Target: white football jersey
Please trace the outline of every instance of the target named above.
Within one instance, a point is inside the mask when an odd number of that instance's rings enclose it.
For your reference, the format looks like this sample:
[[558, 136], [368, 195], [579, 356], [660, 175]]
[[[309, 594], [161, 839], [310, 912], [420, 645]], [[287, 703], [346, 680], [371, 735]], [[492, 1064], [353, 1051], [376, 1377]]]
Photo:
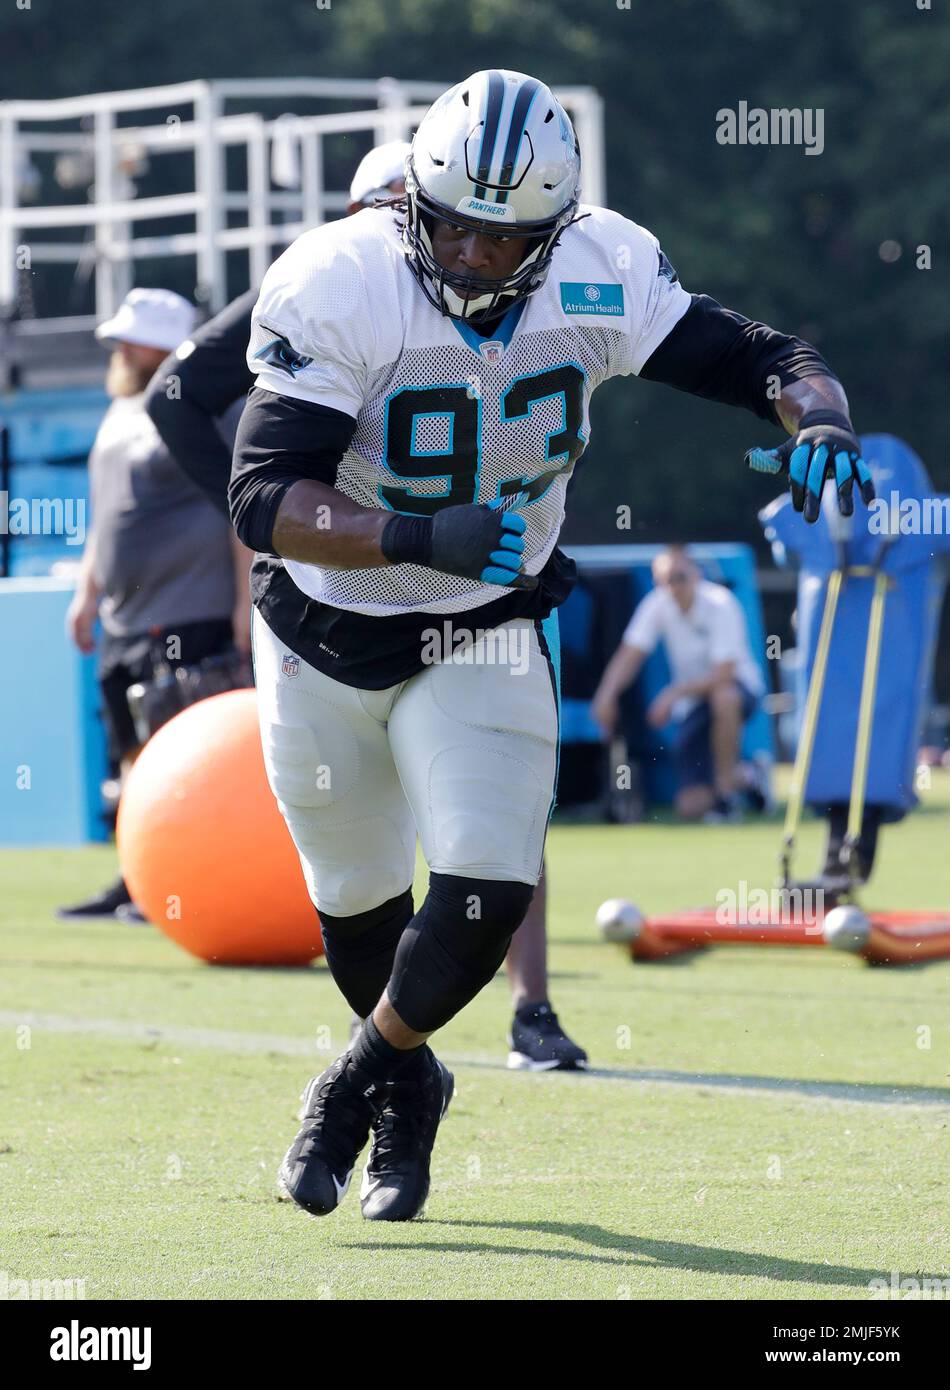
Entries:
[[[259, 387], [278, 394], [331, 407], [356, 418], [355, 435], [339, 466], [335, 487], [363, 506], [427, 515], [449, 504], [502, 502], [521, 511], [526, 523], [524, 570], [536, 575], [547, 562], [561, 529], [568, 479], [588, 440], [590, 395], [609, 376], [636, 374], [691, 304], [651, 233], [611, 210], [583, 206], [584, 217], [564, 231], [545, 284], [506, 315], [488, 341], [467, 324], [442, 316], [426, 298], [405, 261], [396, 212], [373, 208], [305, 233], [277, 259], [264, 278], [254, 315], [247, 361]], [[470, 610], [512, 591], [409, 564], [367, 569], [341, 569], [285, 560], [286, 569], [302, 592], [329, 605], [373, 615], [419, 610], [437, 613]], [[266, 363], [256, 356], [280, 336], [291, 346], [272, 351]]]

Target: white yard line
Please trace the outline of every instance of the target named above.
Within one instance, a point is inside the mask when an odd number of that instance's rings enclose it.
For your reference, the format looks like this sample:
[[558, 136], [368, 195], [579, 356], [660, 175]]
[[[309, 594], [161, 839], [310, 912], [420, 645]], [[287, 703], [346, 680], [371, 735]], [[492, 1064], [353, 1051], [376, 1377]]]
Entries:
[[48, 1032], [100, 1036], [147, 1043], [164, 1042], [236, 1053], [266, 1054], [273, 1053], [291, 1056], [326, 1057], [330, 1054], [319, 1054], [313, 1043], [301, 1038], [278, 1035], [190, 1027], [142, 1024], [129, 1020], [79, 1017], [26, 1011], [0, 1010], [0, 1028], [27, 1025], [41, 1032]]
[[[883, 1084], [810, 1081], [776, 1077], [683, 1072], [661, 1069], [589, 1068], [585, 1073], [557, 1074], [556, 1084], [589, 1084], [596, 1080], [645, 1086], [676, 1086], [739, 1094], [767, 1094], [775, 1097], [902, 1107], [950, 1106], [950, 1089], [887, 1086]], [[133, 1042], [204, 1048], [237, 1054], [296, 1056], [311, 1059], [316, 1066], [326, 1065], [337, 1053], [319, 1050], [304, 1037], [169, 1025], [148, 1025], [129, 1020], [79, 1017], [26, 1011], [0, 1010], [0, 1028], [14, 1028], [26, 1025], [41, 1032], [105, 1037]], [[456, 1054], [438, 1052], [448, 1065], [504, 1071], [504, 1054]]]

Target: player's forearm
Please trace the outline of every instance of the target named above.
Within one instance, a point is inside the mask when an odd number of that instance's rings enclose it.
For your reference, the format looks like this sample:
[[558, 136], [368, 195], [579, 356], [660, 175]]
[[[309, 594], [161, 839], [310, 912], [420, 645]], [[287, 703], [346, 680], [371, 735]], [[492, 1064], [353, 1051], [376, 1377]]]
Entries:
[[643, 662], [644, 654], [640, 649], [629, 645], [621, 645], [611, 659], [601, 679], [595, 698], [611, 699], [619, 697], [635, 679]]
[[301, 480], [286, 492], [278, 508], [273, 530], [273, 549], [282, 558], [343, 569], [381, 567], [390, 563], [381, 550], [381, 534], [393, 512], [362, 507], [335, 488], [312, 480]]
[[790, 435], [797, 433], [801, 419], [814, 410], [833, 410], [850, 419], [847, 396], [840, 382], [833, 376], [813, 376], [784, 386], [775, 407], [783, 426]]
[[[335, 490], [337, 469], [355, 430], [355, 419], [329, 407], [283, 397], [255, 386], [250, 392], [236, 433], [228, 495], [231, 523], [242, 542], [256, 552], [309, 561], [322, 555], [326, 563], [345, 563], [330, 558], [329, 551], [350, 528], [347, 516], [350, 510], [363, 511]], [[283, 516], [280, 543], [275, 534], [279, 514]], [[362, 567], [364, 560], [351, 558], [347, 567]], [[322, 493], [304, 490], [306, 485], [324, 489]], [[328, 512], [317, 513], [318, 506], [330, 507]]]
[[90, 531], [87, 536], [85, 545], [81, 559], [76, 584], [76, 593], [81, 599], [90, 603], [96, 602], [101, 596], [101, 589], [95, 577], [96, 536], [94, 531]]

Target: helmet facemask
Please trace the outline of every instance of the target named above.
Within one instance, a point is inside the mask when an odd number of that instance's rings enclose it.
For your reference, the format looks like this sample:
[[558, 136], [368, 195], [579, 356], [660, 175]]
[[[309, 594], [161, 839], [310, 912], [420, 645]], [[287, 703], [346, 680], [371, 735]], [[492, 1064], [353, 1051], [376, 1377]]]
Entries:
[[[554, 249], [561, 234], [574, 218], [577, 206], [576, 199], [551, 219], [544, 222], [518, 225], [505, 222], [503, 232], [498, 223], [477, 218], [436, 202], [420, 187], [411, 156], [406, 164], [406, 195], [407, 213], [403, 234], [408, 263], [430, 302], [446, 317], [475, 323], [492, 320], [542, 286], [550, 269]], [[432, 230], [437, 219], [491, 236], [503, 236], [525, 241], [525, 254], [515, 271], [510, 276], [491, 280], [446, 269], [437, 261], [432, 244]]]

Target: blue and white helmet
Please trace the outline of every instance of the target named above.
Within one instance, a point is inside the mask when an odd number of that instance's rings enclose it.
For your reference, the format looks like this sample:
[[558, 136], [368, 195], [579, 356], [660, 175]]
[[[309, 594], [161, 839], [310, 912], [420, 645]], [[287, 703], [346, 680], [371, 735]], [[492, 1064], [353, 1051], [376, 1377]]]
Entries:
[[[407, 220], [403, 233], [408, 261], [428, 298], [443, 314], [460, 319], [487, 319], [534, 292], [544, 283], [558, 237], [575, 216], [580, 194], [580, 152], [571, 120], [548, 87], [536, 79], [517, 72], [496, 69], [479, 72], [447, 91], [428, 111], [416, 133], [406, 165]], [[434, 220], [444, 220], [485, 233], [523, 238], [526, 252], [516, 272], [503, 280], [491, 281], [442, 269], [433, 253], [431, 235]]]

